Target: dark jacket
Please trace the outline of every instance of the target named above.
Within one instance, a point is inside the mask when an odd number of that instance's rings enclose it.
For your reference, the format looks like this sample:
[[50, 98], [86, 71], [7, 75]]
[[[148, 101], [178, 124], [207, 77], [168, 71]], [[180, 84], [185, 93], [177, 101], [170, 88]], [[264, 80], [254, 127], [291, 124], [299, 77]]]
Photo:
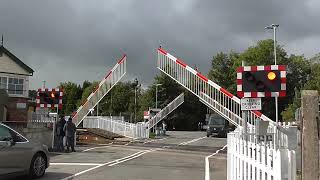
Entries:
[[63, 129], [66, 134], [66, 137], [73, 137], [75, 136], [76, 128], [75, 124], [71, 121], [69, 121], [65, 124]]
[[59, 136], [65, 136], [64, 127], [64, 126], [66, 123], [67, 122], [63, 119], [61, 119], [61, 120], [57, 122], [56, 127], [56, 135]]

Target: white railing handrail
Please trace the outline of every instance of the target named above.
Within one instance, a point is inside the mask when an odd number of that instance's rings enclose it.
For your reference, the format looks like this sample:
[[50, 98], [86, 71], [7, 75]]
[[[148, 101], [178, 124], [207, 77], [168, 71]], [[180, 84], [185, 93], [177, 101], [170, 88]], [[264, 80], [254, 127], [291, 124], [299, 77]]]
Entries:
[[184, 102], [184, 93], [182, 93], [172, 101], [164, 108], [160, 110], [157, 114], [148, 121], [148, 128], [150, 129], [152, 128], [156, 125], [164, 118], [178, 107]]

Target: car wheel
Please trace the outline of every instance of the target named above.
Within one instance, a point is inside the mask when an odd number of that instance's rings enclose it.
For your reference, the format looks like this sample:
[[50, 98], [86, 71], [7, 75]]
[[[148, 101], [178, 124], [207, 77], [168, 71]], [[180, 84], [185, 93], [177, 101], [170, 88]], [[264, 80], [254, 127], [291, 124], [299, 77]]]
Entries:
[[39, 153], [38, 153], [36, 154], [35, 154], [31, 162], [30, 169], [30, 176], [34, 178], [38, 178], [43, 176], [45, 174], [46, 166], [46, 160], [45, 156]]
[[211, 135], [207, 134], [207, 138], [208, 137]]

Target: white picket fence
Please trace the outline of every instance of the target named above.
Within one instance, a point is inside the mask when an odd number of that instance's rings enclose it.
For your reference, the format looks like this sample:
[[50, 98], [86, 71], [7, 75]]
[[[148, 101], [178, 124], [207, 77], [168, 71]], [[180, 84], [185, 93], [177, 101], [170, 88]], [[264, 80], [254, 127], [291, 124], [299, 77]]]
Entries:
[[[280, 146], [274, 146], [274, 143], [259, 142], [256, 135], [252, 133], [243, 134], [243, 129], [239, 128], [233, 132], [228, 134], [228, 169], [227, 174], [228, 180], [295, 180], [297, 167], [296, 166], [296, 153], [295, 149], [297, 136], [296, 131], [296, 127], [293, 127], [292, 124], [281, 124], [283, 128], [287, 129], [291, 132], [293, 132], [291, 136], [287, 136], [283, 137], [275, 135], [272, 139], [279, 138], [285, 138], [289, 137], [290, 139], [283, 139], [282, 142], [287, 142]], [[254, 130], [254, 127], [251, 128]]]
[[149, 138], [149, 132], [147, 123], [140, 122], [135, 124], [134, 123], [130, 123], [117, 119], [113, 119], [111, 115], [111, 117], [104, 117], [98, 116], [100, 117], [94, 116], [87, 116], [83, 121], [83, 127], [86, 128], [96, 128], [105, 130], [116, 134], [135, 139]]

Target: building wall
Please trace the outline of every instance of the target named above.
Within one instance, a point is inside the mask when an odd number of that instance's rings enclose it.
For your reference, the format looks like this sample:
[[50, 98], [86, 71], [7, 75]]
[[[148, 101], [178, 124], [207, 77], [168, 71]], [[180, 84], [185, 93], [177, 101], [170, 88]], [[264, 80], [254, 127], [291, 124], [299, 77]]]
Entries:
[[29, 75], [29, 73], [24, 69], [17, 64], [12, 60], [4, 53], [3, 53], [1, 57], [0, 55], [0, 64], [1, 64], [0, 68], [0, 72], [14, 73], [15, 74]]
[[26, 98], [11, 98], [13, 97], [9, 98], [8, 103], [7, 114], [8, 118], [7, 121], [25, 121], [25, 123], [28, 119], [28, 99]]

